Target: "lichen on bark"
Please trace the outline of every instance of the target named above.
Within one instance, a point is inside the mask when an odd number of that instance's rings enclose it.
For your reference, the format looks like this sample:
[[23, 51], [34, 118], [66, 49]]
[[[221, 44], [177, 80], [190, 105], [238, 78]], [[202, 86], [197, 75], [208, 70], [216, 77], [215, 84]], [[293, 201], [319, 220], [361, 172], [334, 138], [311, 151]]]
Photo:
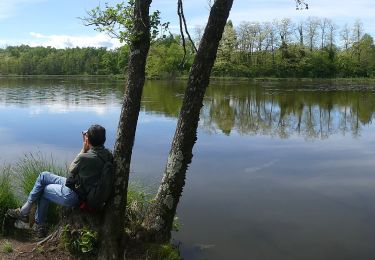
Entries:
[[182, 166], [182, 162], [184, 158], [183, 154], [181, 150], [178, 150], [178, 151], [169, 155], [167, 163], [166, 172], [167, 176], [170, 178], [174, 177], [175, 174], [180, 171], [180, 170]]

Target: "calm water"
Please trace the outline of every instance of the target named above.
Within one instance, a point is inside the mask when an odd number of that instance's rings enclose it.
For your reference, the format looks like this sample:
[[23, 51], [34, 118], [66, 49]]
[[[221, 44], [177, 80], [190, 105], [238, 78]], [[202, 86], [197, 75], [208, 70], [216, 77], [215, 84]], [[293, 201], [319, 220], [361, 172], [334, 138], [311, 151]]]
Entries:
[[[368, 85], [345, 85], [311, 82], [290, 83], [282, 82], [246, 83], [230, 82], [223, 84], [214, 83], [209, 87], [204, 103], [198, 135], [198, 141], [194, 148], [194, 158], [187, 175], [187, 181], [178, 211], [182, 226], [180, 231], [174, 235], [174, 240], [180, 243], [181, 252], [185, 259], [321, 260], [375, 259], [375, 127], [373, 121], [375, 113], [375, 87]], [[72, 160], [81, 147], [81, 131], [93, 123], [103, 124], [108, 130], [107, 146], [112, 148], [120, 110], [123, 88], [122, 82], [87, 79], [19, 79], [0, 79], [0, 163], [17, 161], [24, 154], [39, 151], [63, 162]], [[160, 82], [146, 82], [132, 161], [132, 179], [139, 180], [155, 188], [162, 175], [177, 119], [185, 84], [181, 82]]]

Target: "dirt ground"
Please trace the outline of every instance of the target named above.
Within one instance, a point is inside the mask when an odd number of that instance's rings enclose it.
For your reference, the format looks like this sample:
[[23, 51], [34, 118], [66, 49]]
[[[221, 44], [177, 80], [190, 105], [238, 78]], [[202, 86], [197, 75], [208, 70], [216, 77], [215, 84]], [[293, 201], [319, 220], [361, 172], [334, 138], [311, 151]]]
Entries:
[[[43, 239], [37, 239], [30, 226], [33, 226], [33, 221], [25, 224], [21, 221], [14, 222], [14, 220], [10, 218], [3, 219], [3, 229], [8, 231], [6, 236], [0, 236], [0, 260], [13, 259], [52, 259], [67, 260], [74, 259], [69, 253], [54, 240], [48, 239], [42, 243]], [[50, 230], [48, 238], [52, 236], [52, 231]]]
[[[41, 260], [50, 259], [69, 260], [74, 259], [69, 253], [65, 251], [61, 248], [57, 246], [52, 245], [48, 245], [48, 249], [46, 246], [38, 246], [36, 241], [27, 242], [9, 238], [0, 238], [0, 260], [13, 259], [32, 259]], [[8, 242], [11, 244], [12, 252], [8, 253], [4, 252], [4, 243]]]

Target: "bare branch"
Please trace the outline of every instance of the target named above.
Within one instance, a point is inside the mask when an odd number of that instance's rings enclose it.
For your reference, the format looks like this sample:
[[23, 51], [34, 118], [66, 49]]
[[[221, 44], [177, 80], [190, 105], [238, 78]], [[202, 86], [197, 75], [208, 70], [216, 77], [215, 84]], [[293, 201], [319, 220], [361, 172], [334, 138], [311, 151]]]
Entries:
[[183, 67], [186, 57], [186, 43], [184, 33], [184, 28], [186, 33], [191, 44], [195, 52], [197, 52], [197, 49], [188, 31], [186, 21], [184, 14], [182, 0], [178, 0], [178, 8], [177, 12], [179, 17], [180, 31], [181, 34], [183, 47], [184, 51], [184, 55], [180, 65], [180, 67]]
[[193, 48], [194, 48], [195, 52], [197, 52], [197, 49], [189, 33], [187, 28], [186, 21], [183, 10], [182, 0], [178, 0], [181, 1], [181, 7], [180, 5], [181, 10], [181, 14], [183, 21], [185, 29], [186, 35], [187, 33], [188, 38], [191, 43]]
[[300, 10], [307, 9], [309, 8], [307, 2], [306, 4], [304, 0], [295, 0], [296, 4], [296, 10]]
[[180, 64], [180, 66], [182, 69], [185, 63], [186, 55], [186, 45], [184, 33], [183, 27], [182, 10], [182, 1], [180, 0], [178, 0], [178, 10], [177, 10], [179, 18], [180, 32], [182, 40], [183, 47], [184, 53], [183, 59], [182, 60]]

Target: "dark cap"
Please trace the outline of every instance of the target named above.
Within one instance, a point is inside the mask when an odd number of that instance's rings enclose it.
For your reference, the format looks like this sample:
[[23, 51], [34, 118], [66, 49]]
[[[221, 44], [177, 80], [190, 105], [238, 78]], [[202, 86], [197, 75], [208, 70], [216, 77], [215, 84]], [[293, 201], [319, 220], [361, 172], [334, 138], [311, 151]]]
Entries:
[[83, 134], [87, 134], [88, 139], [91, 145], [94, 146], [99, 146], [104, 145], [104, 144], [106, 140], [106, 132], [105, 128], [100, 125], [96, 124], [92, 125], [91, 124], [90, 128], [83, 132]]

